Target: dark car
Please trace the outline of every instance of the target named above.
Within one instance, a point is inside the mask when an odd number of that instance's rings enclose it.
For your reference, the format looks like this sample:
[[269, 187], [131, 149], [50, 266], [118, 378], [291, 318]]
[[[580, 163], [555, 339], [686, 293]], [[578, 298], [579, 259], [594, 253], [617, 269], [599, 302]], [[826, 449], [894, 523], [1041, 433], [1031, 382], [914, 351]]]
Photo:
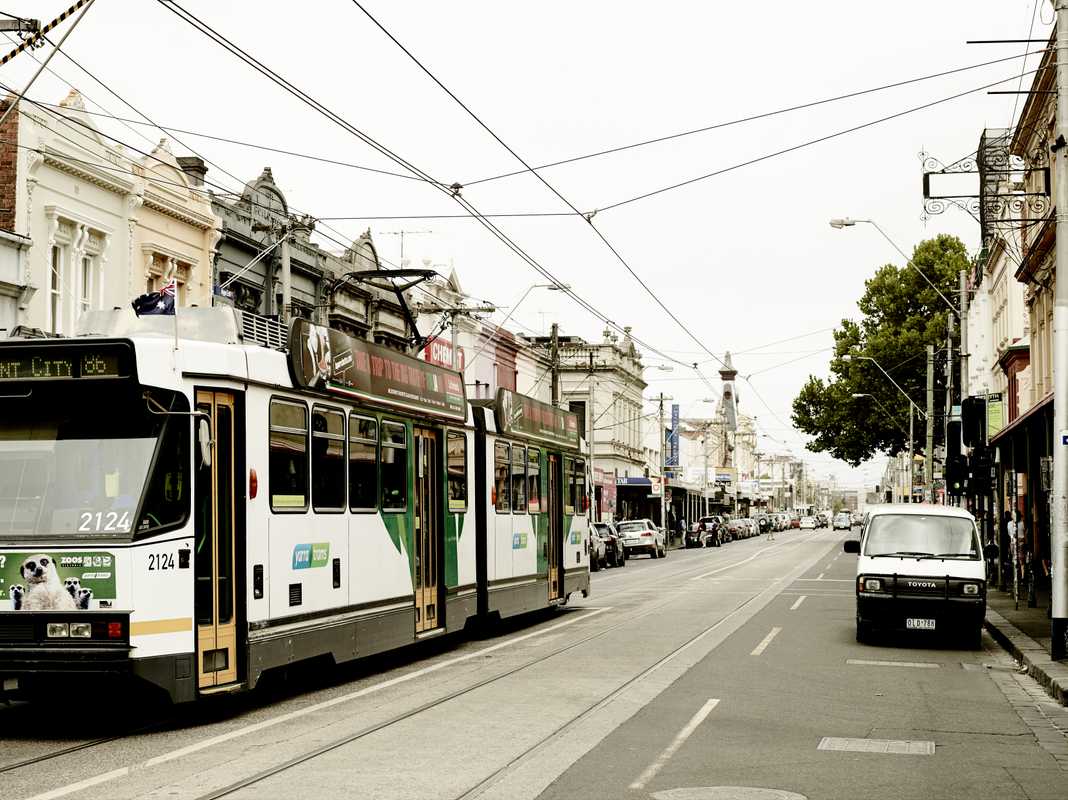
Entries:
[[611, 522], [593, 522], [592, 527], [593, 533], [599, 536], [605, 542], [605, 562], [608, 567], [616, 566], [620, 567], [625, 566], [626, 554], [622, 539]]

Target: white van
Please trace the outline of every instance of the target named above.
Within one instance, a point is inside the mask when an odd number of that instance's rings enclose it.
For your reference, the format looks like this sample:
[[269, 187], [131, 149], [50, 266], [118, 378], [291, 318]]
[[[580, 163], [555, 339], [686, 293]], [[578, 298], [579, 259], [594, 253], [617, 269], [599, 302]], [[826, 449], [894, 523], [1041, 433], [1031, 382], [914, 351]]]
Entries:
[[856, 633], [858, 642], [869, 639], [874, 629], [921, 630], [962, 637], [973, 647], [979, 648], [986, 607], [986, 558], [996, 558], [997, 545], [990, 545], [984, 553], [973, 516], [961, 508], [921, 504], [899, 504], [874, 507], [866, 516], [860, 540], [846, 540], [844, 552], [858, 554], [856, 589]]

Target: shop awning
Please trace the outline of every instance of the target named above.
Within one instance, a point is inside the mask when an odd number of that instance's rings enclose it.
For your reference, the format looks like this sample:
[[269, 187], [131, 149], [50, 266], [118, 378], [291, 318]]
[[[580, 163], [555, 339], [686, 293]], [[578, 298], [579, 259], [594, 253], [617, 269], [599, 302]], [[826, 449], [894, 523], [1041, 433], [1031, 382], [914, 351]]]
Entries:
[[1022, 430], [1028, 423], [1032, 419], [1038, 417], [1046, 407], [1051, 405], [1053, 401], [1054, 395], [1050, 393], [996, 434], [988, 440], [990, 445], [996, 445], [1000, 443], [1009, 435], [1015, 431]]

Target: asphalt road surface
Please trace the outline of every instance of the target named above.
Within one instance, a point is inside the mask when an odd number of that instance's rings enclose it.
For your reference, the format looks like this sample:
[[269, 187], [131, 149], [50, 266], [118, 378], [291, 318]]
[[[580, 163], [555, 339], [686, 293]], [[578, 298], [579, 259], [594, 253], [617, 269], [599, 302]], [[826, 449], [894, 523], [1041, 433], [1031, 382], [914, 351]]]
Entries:
[[335, 798], [560, 798], [657, 798], [661, 800], [796, 800], [800, 798], [998, 798], [1068, 798], [1068, 739], [1057, 724], [1059, 708], [986, 637], [982, 651], [923, 635], [863, 645], [854, 642], [853, 556], [840, 555], [843, 532], [780, 533], [772, 543], [760, 537], [714, 549], [671, 552], [665, 560], [632, 559], [625, 568], [595, 573], [590, 599], [506, 625], [489, 639], [451, 639], [347, 668], [317, 666], [293, 672], [259, 692], [196, 709], [147, 709], [119, 698], [73, 695], [46, 706], [18, 705], [0, 709], [0, 771], [5, 797], [199, 800], [221, 797], [331, 800]]

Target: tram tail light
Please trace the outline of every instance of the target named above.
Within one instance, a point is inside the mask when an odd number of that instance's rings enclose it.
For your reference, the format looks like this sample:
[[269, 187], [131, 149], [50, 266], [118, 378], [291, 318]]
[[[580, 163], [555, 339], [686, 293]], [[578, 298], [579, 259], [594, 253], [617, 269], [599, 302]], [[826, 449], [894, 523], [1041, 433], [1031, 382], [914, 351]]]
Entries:
[[107, 634], [109, 639], [119, 639], [123, 638], [123, 622], [109, 622], [107, 626]]
[[249, 499], [255, 499], [258, 492], [258, 476], [255, 468], [250, 468], [249, 473]]

